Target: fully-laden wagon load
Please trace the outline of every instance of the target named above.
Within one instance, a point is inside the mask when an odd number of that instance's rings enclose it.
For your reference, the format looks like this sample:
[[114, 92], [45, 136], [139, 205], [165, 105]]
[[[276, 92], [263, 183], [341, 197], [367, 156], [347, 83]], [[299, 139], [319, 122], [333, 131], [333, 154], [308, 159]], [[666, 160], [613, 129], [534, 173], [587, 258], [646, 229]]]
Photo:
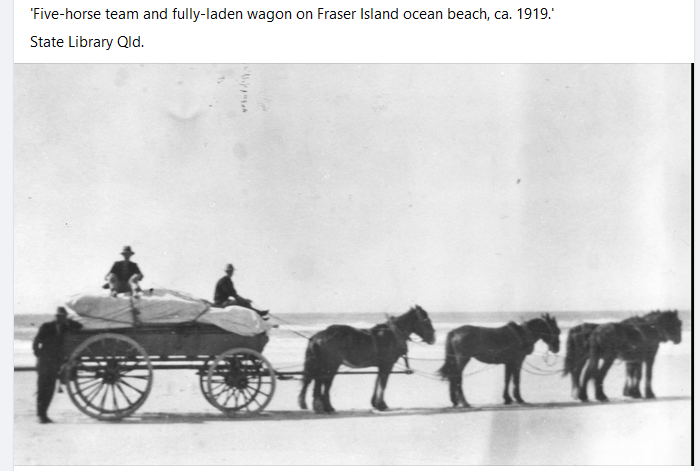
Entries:
[[115, 329], [144, 324], [155, 325], [159, 324], [196, 323], [212, 324], [230, 332], [244, 336], [253, 336], [267, 332], [270, 328], [270, 324], [264, 320], [253, 310], [238, 306], [231, 306], [224, 308], [217, 308], [204, 301], [170, 290], [152, 290], [139, 297], [114, 297], [99, 293], [84, 293], [73, 296], [65, 303], [68, 308], [80, 316], [85, 329]]
[[64, 347], [69, 359], [65, 371], [69, 395], [76, 406], [87, 415], [103, 420], [121, 419], [131, 414], [141, 406], [150, 392], [154, 369], [192, 369], [197, 371], [204, 396], [213, 406], [230, 415], [258, 412], [264, 409], [271, 399], [276, 384], [273, 368], [261, 353], [269, 339], [267, 335], [271, 325], [252, 310], [240, 307], [215, 308], [206, 302], [170, 290], [153, 290], [139, 297], [111, 297], [100, 293], [75, 295], [64, 304], [79, 317], [84, 329], [66, 335]]

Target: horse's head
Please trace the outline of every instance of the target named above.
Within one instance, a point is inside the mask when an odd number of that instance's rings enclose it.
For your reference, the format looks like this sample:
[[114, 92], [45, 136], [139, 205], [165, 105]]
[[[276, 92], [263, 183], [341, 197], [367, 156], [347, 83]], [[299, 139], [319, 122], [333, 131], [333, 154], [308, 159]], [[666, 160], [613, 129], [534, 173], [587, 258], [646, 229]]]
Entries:
[[554, 353], [558, 353], [560, 346], [560, 342], [559, 338], [560, 332], [556, 319], [545, 312], [541, 317], [536, 324], [538, 326], [535, 330], [540, 338], [547, 344], [550, 351]]
[[409, 314], [411, 314], [414, 319], [412, 323], [411, 332], [417, 334], [422, 340], [431, 345], [435, 343], [435, 331], [426, 311], [418, 305], [416, 305], [410, 309]]
[[682, 323], [678, 316], [678, 310], [669, 311], [651, 313], [650, 316], [656, 314], [656, 324], [664, 336], [665, 340], [669, 340], [678, 345], [681, 341]]

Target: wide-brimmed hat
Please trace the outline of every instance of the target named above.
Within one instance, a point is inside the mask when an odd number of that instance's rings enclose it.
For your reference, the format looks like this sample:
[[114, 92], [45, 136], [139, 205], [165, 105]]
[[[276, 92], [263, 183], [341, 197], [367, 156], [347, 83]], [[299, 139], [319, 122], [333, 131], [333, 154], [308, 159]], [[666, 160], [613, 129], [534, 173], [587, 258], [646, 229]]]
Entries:
[[127, 253], [133, 255], [135, 252], [132, 251], [130, 246], [127, 245], [126, 247], [125, 245], [121, 253], [121, 254], [125, 254]]
[[227, 263], [225, 267], [225, 271], [232, 270], [234, 270], [234, 266], [230, 263]]
[[67, 310], [64, 307], [60, 306], [56, 308], [56, 316], [62, 315], [63, 316], [67, 316], [68, 314]]

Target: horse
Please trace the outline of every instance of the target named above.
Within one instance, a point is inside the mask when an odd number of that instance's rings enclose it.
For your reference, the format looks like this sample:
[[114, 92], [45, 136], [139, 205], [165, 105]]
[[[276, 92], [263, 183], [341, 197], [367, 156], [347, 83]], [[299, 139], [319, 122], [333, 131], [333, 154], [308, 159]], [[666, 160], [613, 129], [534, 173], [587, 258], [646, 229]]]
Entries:
[[307, 409], [306, 400], [306, 392], [310, 383], [314, 380], [313, 397], [313, 408], [316, 413], [331, 413], [335, 411], [331, 404], [329, 394], [332, 382], [340, 366], [344, 365], [353, 368], [378, 367], [378, 373], [370, 405], [376, 409], [382, 411], [388, 408], [384, 400], [384, 392], [393, 366], [400, 357], [407, 355], [407, 342], [412, 334], [416, 334], [424, 341], [432, 345], [435, 341], [435, 332], [427, 313], [422, 307], [416, 305], [404, 314], [397, 317], [390, 317], [387, 322], [376, 325], [370, 329], [358, 329], [345, 325], [332, 325], [311, 337], [306, 350], [304, 368], [302, 378], [302, 388], [298, 398], [300, 409]]
[[[584, 323], [572, 328], [569, 332], [566, 344], [566, 352], [563, 373], [563, 377], [570, 373], [572, 386], [571, 390], [573, 399], [578, 399], [579, 395], [581, 376], [588, 360], [589, 354], [589, 338], [592, 332], [602, 324], [592, 323]], [[623, 396], [638, 398], [642, 397], [638, 387], [641, 379], [642, 367], [642, 362], [626, 362], [626, 381], [623, 390]], [[621, 321], [624, 323], [633, 323], [642, 318], [635, 316]], [[648, 395], [653, 398], [653, 391]]]
[[446, 355], [445, 362], [438, 372], [445, 379], [449, 380], [450, 399], [455, 407], [470, 407], [462, 391], [462, 372], [470, 359], [474, 358], [484, 363], [505, 365], [505, 385], [503, 396], [506, 405], [513, 402], [509, 392], [509, 383], [513, 380], [513, 396], [518, 403], [524, 403], [520, 393], [520, 370], [525, 357], [533, 352], [535, 343], [539, 340], [544, 340], [551, 352], [558, 353], [560, 345], [559, 340], [560, 330], [554, 317], [545, 314], [540, 317], [518, 324], [511, 322], [504, 326], [496, 328], [490, 328], [464, 325], [448, 333], [446, 341]]
[[580, 381], [582, 372], [588, 359], [589, 345], [589, 340], [590, 334], [601, 324], [593, 323], [583, 323], [570, 329], [566, 343], [566, 352], [563, 372], [563, 376], [571, 374], [572, 392], [572, 397], [577, 400], [580, 387]]
[[596, 400], [603, 402], [608, 401], [603, 389], [604, 378], [616, 358], [627, 362], [627, 381], [623, 393], [632, 397], [641, 397], [638, 384], [641, 380], [642, 364], [646, 365], [645, 386], [645, 397], [652, 400], [655, 396], [651, 386], [653, 365], [660, 343], [670, 341], [678, 345], [681, 341], [681, 331], [682, 323], [678, 316], [678, 311], [654, 311], [642, 317], [632, 317], [621, 322], [601, 324], [590, 333], [589, 340], [588, 361], [578, 393], [578, 399], [588, 402], [587, 385], [590, 380], [594, 380]]
[[[571, 394], [574, 399], [579, 399], [579, 394], [581, 377], [589, 356], [589, 338], [591, 334], [600, 324], [592, 323], [583, 323], [571, 329], [567, 338], [563, 377], [570, 373], [572, 382]], [[639, 387], [642, 371], [642, 362], [626, 362], [626, 379], [623, 391], [623, 396], [638, 398], [642, 397]], [[632, 323], [642, 318], [635, 316], [621, 322]], [[654, 398], [653, 392], [647, 391], [647, 398]]]

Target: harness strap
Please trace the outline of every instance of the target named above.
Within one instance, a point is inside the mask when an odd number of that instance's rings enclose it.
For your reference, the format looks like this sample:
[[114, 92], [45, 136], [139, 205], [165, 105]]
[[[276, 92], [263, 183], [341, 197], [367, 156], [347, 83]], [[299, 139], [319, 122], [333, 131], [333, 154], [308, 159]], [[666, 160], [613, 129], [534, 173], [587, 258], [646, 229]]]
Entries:
[[519, 325], [513, 322], [509, 322], [507, 326], [521, 342], [521, 346], [526, 349], [530, 354], [534, 349], [534, 345], [537, 339], [535, 338], [527, 327], [522, 325]]
[[406, 333], [399, 328], [396, 324], [393, 317], [388, 319], [387, 325], [394, 336], [397, 340], [399, 344], [402, 356], [407, 357], [408, 348], [407, 345], [407, 341], [410, 336], [410, 332], [406, 334]]

